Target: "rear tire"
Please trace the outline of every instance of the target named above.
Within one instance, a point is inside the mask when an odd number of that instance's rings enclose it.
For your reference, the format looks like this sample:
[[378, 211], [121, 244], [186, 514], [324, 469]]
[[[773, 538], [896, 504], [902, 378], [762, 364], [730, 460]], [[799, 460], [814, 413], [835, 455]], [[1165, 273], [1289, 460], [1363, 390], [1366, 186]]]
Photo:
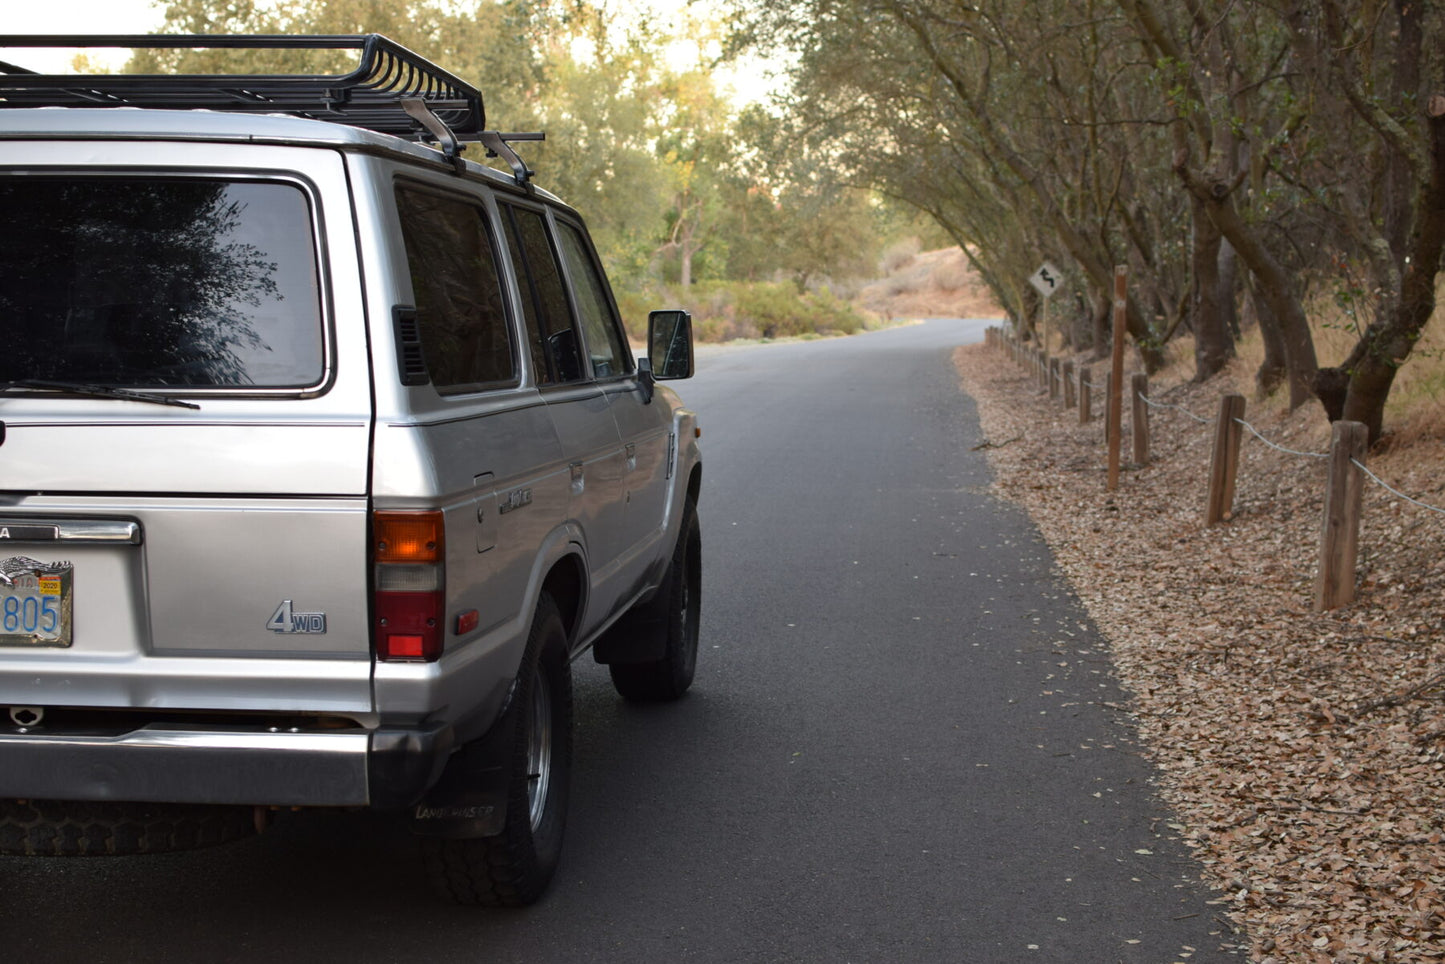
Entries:
[[689, 689], [695, 675], [700, 619], [701, 587], [701, 545], [700, 528], [694, 504], [689, 499], [684, 506], [682, 525], [666, 579], [654, 598], [646, 604], [649, 610], [657, 606], [657, 612], [646, 612], [636, 624], [664, 634], [663, 656], [657, 660], [637, 663], [611, 663], [609, 670], [615, 688], [622, 697], [633, 702], [660, 702], [677, 700]]
[[514, 735], [508, 764], [511, 770], [504, 830], [497, 836], [467, 839], [427, 838], [421, 842], [427, 873], [442, 894], [460, 904], [505, 907], [527, 906], [542, 896], [558, 865], [563, 841], [572, 761], [572, 690], [565, 629], [554, 601], [544, 592], [535, 613], [515, 693], [507, 711]]
[[162, 853], [190, 850], [226, 843], [253, 835], [257, 831], [253, 808], [236, 806], [113, 802], [0, 800], [0, 854], [31, 856], [113, 856]]

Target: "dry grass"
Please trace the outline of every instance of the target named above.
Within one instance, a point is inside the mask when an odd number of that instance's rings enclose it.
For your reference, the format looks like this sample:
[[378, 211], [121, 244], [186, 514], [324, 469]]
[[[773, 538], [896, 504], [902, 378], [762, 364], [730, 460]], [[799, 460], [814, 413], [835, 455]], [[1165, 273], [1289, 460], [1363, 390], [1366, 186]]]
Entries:
[[[999, 493], [1027, 507], [1111, 648], [1144, 743], [1159, 767], [1159, 790], [1177, 814], [1179, 832], [1225, 911], [1243, 931], [1252, 960], [1276, 962], [1445, 961], [1445, 554], [1445, 515], [1415, 507], [1373, 484], [1367, 485], [1356, 603], [1328, 614], [1312, 612], [1312, 588], [1322, 520], [1322, 462], [1277, 451], [1247, 435], [1232, 519], [1209, 529], [1202, 522], [1212, 430], [1178, 409], [1210, 419], [1224, 390], [1252, 394], [1253, 350], [1247, 342], [1240, 358], [1208, 386], [1190, 384], [1188, 364], [1151, 382], [1150, 396], [1175, 407], [1151, 412], [1152, 460], [1126, 470], [1117, 493], [1107, 494], [1100, 422], [1088, 426], [1035, 390], [1025, 374], [982, 345], [957, 350], [956, 360], [965, 388], [978, 401], [986, 439], [1006, 443], [989, 450]], [[1402, 373], [1399, 400], [1390, 417], [1397, 441], [1368, 460], [1372, 470], [1399, 490], [1445, 507], [1445, 451], [1439, 407], [1440, 369], [1427, 361]], [[1327, 449], [1330, 428], [1316, 405], [1289, 414], [1281, 402], [1251, 403], [1246, 419], [1277, 444], [1308, 453]]]
[[959, 248], [950, 248], [926, 252], [892, 251], [885, 259], [883, 267], [889, 269], [886, 277], [863, 287], [857, 296], [856, 303], [887, 321], [931, 317], [987, 318], [1002, 314], [992, 296], [981, 283]]

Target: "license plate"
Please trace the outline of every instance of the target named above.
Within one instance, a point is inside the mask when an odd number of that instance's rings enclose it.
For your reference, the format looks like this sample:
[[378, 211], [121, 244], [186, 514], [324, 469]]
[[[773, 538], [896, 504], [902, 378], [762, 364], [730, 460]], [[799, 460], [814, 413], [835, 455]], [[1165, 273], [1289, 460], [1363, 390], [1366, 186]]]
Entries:
[[73, 567], [70, 562], [46, 563], [25, 557], [12, 557], [0, 561], [0, 646], [69, 647], [72, 640], [72, 593]]

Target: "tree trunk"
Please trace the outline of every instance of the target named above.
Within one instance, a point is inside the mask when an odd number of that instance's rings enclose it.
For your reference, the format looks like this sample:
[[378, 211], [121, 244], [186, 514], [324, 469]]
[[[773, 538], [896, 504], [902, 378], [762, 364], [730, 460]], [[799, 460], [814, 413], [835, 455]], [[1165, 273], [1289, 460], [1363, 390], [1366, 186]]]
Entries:
[[1384, 407], [1397, 371], [1409, 355], [1435, 308], [1435, 283], [1445, 242], [1445, 96], [1437, 95], [1429, 103], [1430, 163], [1429, 181], [1420, 185], [1416, 207], [1416, 221], [1412, 239], [1410, 263], [1403, 276], [1402, 289], [1394, 311], [1369, 326], [1344, 367], [1350, 378], [1341, 417], [1367, 425], [1371, 444], [1379, 440], [1382, 430]]
[[1238, 265], [1234, 250], [1227, 240], [1222, 240], [1220, 254], [1220, 298], [1228, 333], [1231, 340], [1231, 352], [1242, 336], [1242, 332], [1236, 297], [1239, 277]]
[[1187, 155], [1182, 154], [1175, 157], [1175, 171], [1191, 194], [1203, 203], [1210, 217], [1258, 281], [1262, 296], [1269, 306], [1282, 334], [1291, 412], [1314, 396], [1314, 386], [1318, 363], [1309, 326], [1290, 275], [1239, 215], [1233, 204], [1231, 184], [1188, 170]]
[[1223, 289], [1220, 271], [1221, 233], [1210, 217], [1203, 202], [1191, 195], [1193, 222], [1193, 236], [1192, 265], [1194, 277], [1194, 293], [1191, 316], [1195, 339], [1195, 381], [1204, 381], [1218, 373], [1235, 353], [1221, 296]]
[[[1407, 155], [1385, 142], [1385, 169], [1381, 193], [1383, 231], [1398, 270], [1405, 271], [1410, 238], [1412, 194], [1416, 193], [1416, 182]], [[1424, 15], [1427, 5], [1414, 0], [1395, 0], [1394, 6], [1398, 21], [1398, 36], [1391, 79], [1390, 98], [1397, 103], [1416, 96], [1420, 88], [1420, 68], [1424, 34]]]
[[1259, 284], [1255, 282], [1249, 286], [1251, 303], [1261, 335], [1265, 355], [1255, 375], [1257, 397], [1263, 399], [1272, 395], [1286, 379], [1287, 371], [1283, 333], [1267, 301], [1259, 290]]
[[1090, 358], [1100, 360], [1109, 356], [1109, 347], [1112, 340], [1112, 292], [1102, 289], [1096, 289], [1093, 304], [1093, 352]]
[[689, 245], [685, 243], [679, 247], [680, 264], [679, 271], [679, 286], [685, 291], [691, 288], [692, 280], [692, 257], [693, 253]]
[[1094, 326], [1093, 313], [1087, 298], [1076, 293], [1069, 298], [1070, 308], [1069, 312], [1070, 318], [1069, 329], [1071, 333], [1071, 344], [1076, 352], [1087, 351], [1096, 344], [1096, 336]]
[[1019, 318], [1019, 336], [1021, 340], [1026, 342], [1039, 340], [1040, 335], [1038, 328], [1038, 322], [1043, 299], [1032, 285], [1024, 285], [1022, 293], [1022, 311]]

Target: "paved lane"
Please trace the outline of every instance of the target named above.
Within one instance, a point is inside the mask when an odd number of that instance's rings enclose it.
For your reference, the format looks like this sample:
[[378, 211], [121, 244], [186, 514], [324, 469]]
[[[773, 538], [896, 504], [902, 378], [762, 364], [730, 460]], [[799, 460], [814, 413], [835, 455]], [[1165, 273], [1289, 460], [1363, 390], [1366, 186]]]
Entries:
[[36, 961], [266, 960], [588, 962], [1142, 962], [1219, 960], [1216, 921], [1149, 788], [1149, 772], [1109, 704], [1121, 699], [1097, 639], [1022, 512], [991, 498], [972, 403], [960, 393], [949, 357], [952, 346], [981, 338], [982, 322], [937, 322], [838, 340], [705, 352], [697, 379], [680, 387], [704, 425], [705, 610], [698, 682], [689, 697], [672, 707], [631, 708], [614, 697], [602, 667], [577, 664], [579, 767], [564, 865], [548, 899], [524, 913], [476, 913], [433, 903], [403, 837], [374, 817], [293, 815], [264, 837], [228, 848], [169, 857], [90, 861], [0, 861], [0, 921], [10, 958]]

